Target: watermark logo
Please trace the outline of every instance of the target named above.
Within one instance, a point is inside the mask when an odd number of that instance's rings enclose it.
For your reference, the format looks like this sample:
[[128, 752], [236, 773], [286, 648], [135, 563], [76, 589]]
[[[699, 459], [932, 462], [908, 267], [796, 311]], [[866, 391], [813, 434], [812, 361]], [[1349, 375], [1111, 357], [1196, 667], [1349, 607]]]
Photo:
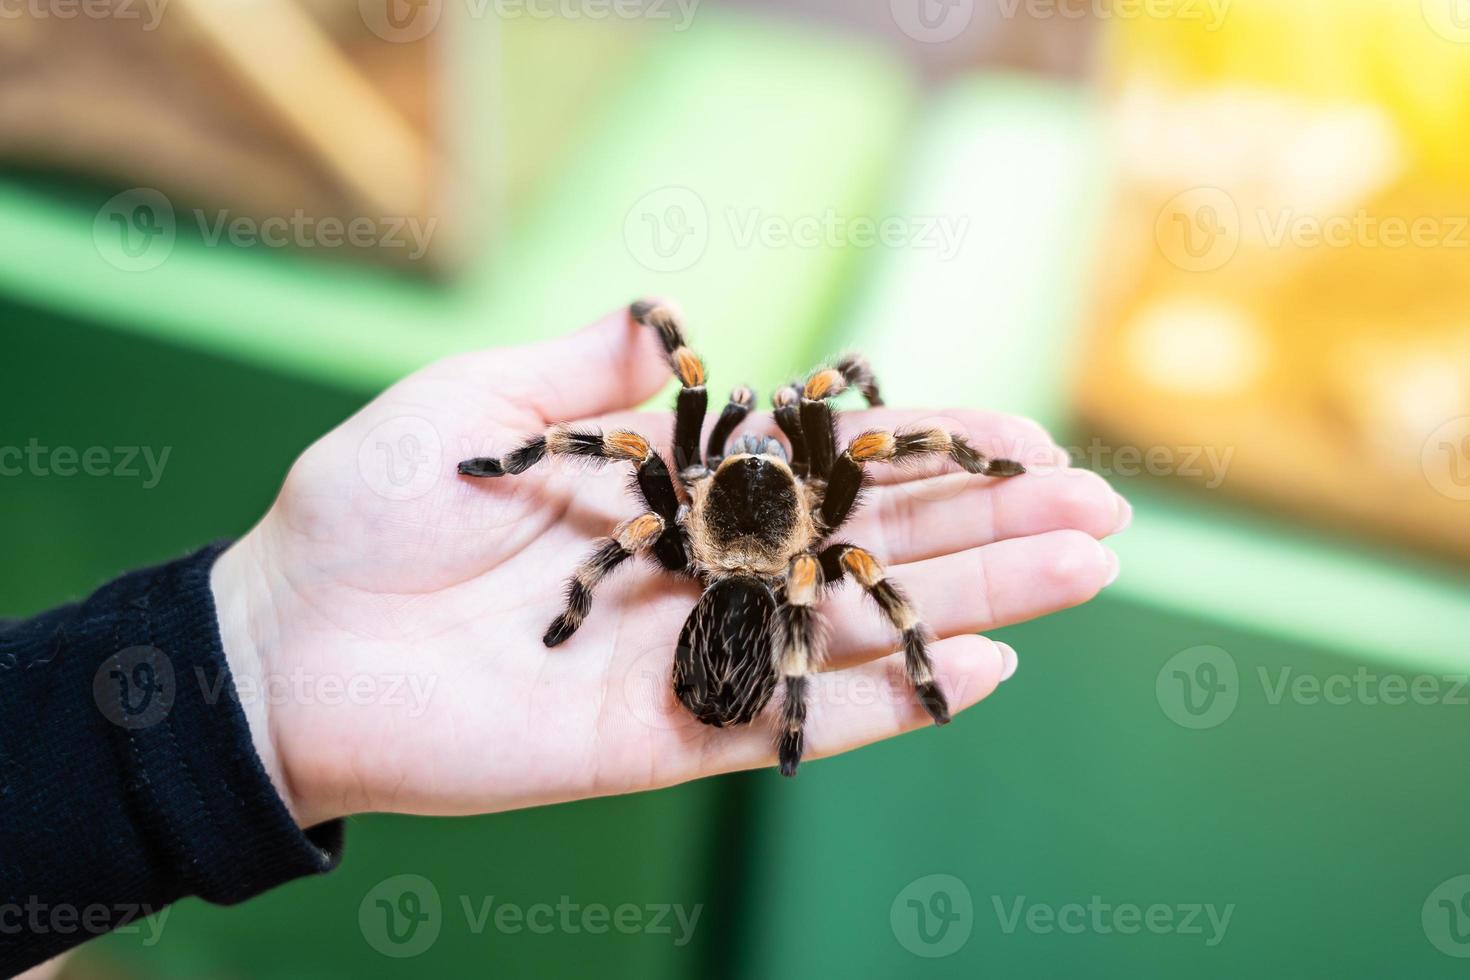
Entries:
[[409, 261], [418, 261], [428, 252], [439, 218], [432, 216], [425, 218], [416, 215], [374, 217], [359, 215], [346, 219], [332, 215], [313, 216], [298, 208], [289, 215], [275, 215], [262, 218], [232, 214], [227, 208], [210, 214], [199, 208], [192, 212], [200, 237], [206, 247], [218, 247], [223, 241], [236, 248], [298, 249], [302, 250], [352, 248], [357, 249], [400, 250]]
[[[204, 247], [220, 247], [316, 250], [373, 249], [401, 254], [410, 261], [419, 261], [428, 251], [439, 222], [437, 216], [357, 216], [313, 215], [298, 207], [293, 213], [260, 217], [236, 214], [225, 208], [211, 212], [196, 207], [183, 213], [196, 229]], [[155, 188], [136, 188], [117, 195], [105, 203], [94, 218], [93, 237], [98, 254], [112, 266], [127, 272], [149, 271], [163, 264], [174, 250], [180, 219], [168, 198]]]
[[1235, 256], [1241, 241], [1241, 222], [1239, 209], [1232, 197], [1220, 188], [1202, 187], [1185, 191], [1172, 198], [1161, 210], [1155, 225], [1155, 236], [1161, 252], [1175, 266], [1189, 272], [1208, 272], [1222, 268]]
[[1456, 958], [1470, 958], [1470, 873], [1448, 879], [1437, 886], [1426, 899], [1421, 909], [1421, 922], [1425, 935], [1433, 946], [1443, 954]]
[[968, 215], [887, 215], [880, 217], [844, 214], [834, 209], [793, 216], [770, 214], [759, 208], [730, 208], [725, 215], [733, 246], [743, 250], [758, 246], [770, 250], [793, 248], [804, 249], [870, 248], [878, 247], [936, 252], [941, 262], [949, 262], [959, 255], [972, 224]]
[[665, 187], [650, 192], [639, 199], [627, 213], [624, 224], [624, 238], [630, 253], [639, 264], [653, 272], [668, 273], [684, 271], [694, 266], [704, 255], [710, 240], [710, 217], [704, 201], [696, 192], [684, 187]]
[[359, 908], [359, 925], [364, 938], [378, 952], [391, 958], [409, 958], [417, 956], [428, 950], [438, 940], [443, 918], [440, 896], [431, 881], [417, 874], [401, 874], [384, 880], [373, 887], [364, 897]]
[[151, 646], [133, 646], [117, 652], [102, 663], [94, 675], [93, 696], [99, 710], [108, 720], [125, 729], [134, 730], [151, 727], [164, 719], [170, 711], [176, 696], [175, 674], [170, 658], [160, 650]]
[[698, 729], [699, 723], [680, 703], [673, 689], [672, 666], [677, 647], [667, 642], [656, 642], [635, 659], [623, 676], [623, 694], [630, 713], [647, 728], [669, 731]]
[[427, 712], [439, 681], [439, 675], [388, 673], [316, 674], [297, 667], [288, 673], [272, 672], [260, 676], [236, 675], [228, 685], [226, 671], [217, 671], [212, 678], [202, 666], [195, 666], [194, 673], [203, 702], [212, 706], [228, 699], [244, 705], [263, 704], [273, 706], [290, 704], [328, 707], [369, 706], [403, 709], [410, 720], [420, 718]]
[[371, 430], [359, 445], [358, 462], [361, 477], [374, 493], [388, 500], [405, 501], [422, 497], [436, 486], [441, 476], [442, 444], [437, 428], [426, 419], [415, 416], [403, 416], [384, 421]]
[[[673, 685], [671, 661], [678, 655], [690, 666], [680, 680], [696, 692], [703, 685], [702, 664], [690, 657], [688, 648], [676, 648], [667, 643], [658, 643], [639, 655], [623, 675], [624, 699], [631, 714], [650, 729], [683, 732], [694, 738], [702, 738], [707, 731], [679, 700]], [[914, 687], [901, 672], [877, 675], [861, 672], [832, 672], [816, 675], [807, 695], [809, 712], [818, 708], [841, 713], [855, 709], [861, 711], [881, 706], [891, 711], [907, 709], [915, 703]], [[975, 678], [942, 671], [935, 678], [954, 702], [965, 703]], [[774, 701], [786, 696], [778, 684], [771, 696]]]
[[896, 895], [890, 907], [890, 925], [897, 942], [912, 954], [924, 958], [943, 958], [958, 952], [969, 940], [974, 924], [973, 900], [969, 889], [961, 879], [949, 874], [932, 874], [911, 882]]
[[[581, 903], [564, 894], [557, 901], [523, 904], [493, 895], [458, 894], [456, 902], [466, 933], [478, 937], [490, 932], [506, 935], [552, 936], [621, 934], [669, 937], [675, 947], [683, 947], [692, 942], [704, 905], [687, 906], [679, 903], [621, 904], [612, 906], [599, 902]], [[365, 939], [379, 953], [399, 960], [419, 956], [435, 944], [447, 922], [451, 928], [459, 928], [458, 916], [446, 914], [437, 890], [429, 880], [417, 874], [401, 874], [380, 882], [365, 895], [359, 907], [359, 925]]]
[[156, 268], [166, 261], [173, 249], [176, 237], [176, 222], [173, 208], [168, 198], [159, 191], [151, 188], [134, 188], [116, 195], [107, 201], [95, 216], [93, 228], [94, 245], [103, 260], [122, 271], [141, 272]]
[[1367, 250], [1430, 249], [1470, 250], [1470, 215], [1380, 214], [1364, 209], [1323, 214], [1303, 212], [1287, 207], [1259, 207], [1243, 212], [1231, 195], [1218, 188], [1201, 186], [1184, 192], [1167, 201], [1156, 219], [1155, 236], [1163, 256], [1176, 267], [1191, 272], [1211, 272], [1224, 267], [1235, 258], [1244, 239], [1265, 249], [1363, 249]]
[[904, 34], [921, 43], [939, 44], [954, 40], [964, 33], [974, 19], [975, 9], [975, 0], [890, 0], [890, 11], [895, 23]]
[[648, 270], [665, 273], [685, 271], [703, 259], [714, 234], [737, 250], [763, 250], [871, 249], [877, 247], [935, 252], [944, 263], [955, 260], [961, 253], [972, 223], [969, 215], [848, 214], [832, 208], [797, 214], [773, 213], [759, 207], [729, 207], [715, 216], [697, 193], [685, 187], [664, 187], [643, 195], [625, 215], [624, 242], [633, 258]]
[[1463, 416], [1446, 422], [1435, 430], [1425, 442], [1421, 456], [1421, 463], [1424, 475], [1434, 489], [1447, 498], [1459, 501], [1470, 501], [1470, 416]]
[[1234, 712], [1239, 700], [1240, 686], [1238, 667], [1233, 657], [1220, 647], [1203, 645], [1180, 651], [1167, 660], [1156, 677], [1156, 698], [1164, 714], [1181, 727], [1198, 730], [1214, 728], [1224, 723]]
[[1446, 40], [1460, 44], [1470, 44], [1470, 0], [1421, 0], [1421, 11], [1425, 21], [1434, 32]]
[[365, 25], [379, 38], [394, 43], [409, 43], [423, 39], [436, 27], [443, 13], [443, 0], [358, 0], [359, 13]]
[[[1415, 674], [1383, 673], [1362, 664], [1350, 672], [1340, 671], [1328, 674], [1302, 672], [1287, 664], [1273, 668], [1258, 666], [1253, 674], [1261, 696], [1258, 703], [1266, 707], [1293, 706], [1314, 709], [1350, 706], [1395, 708], [1405, 706], [1462, 708], [1470, 705], [1470, 674]], [[1224, 723], [1235, 710], [1241, 697], [1256, 688], [1240, 675], [1233, 657], [1219, 647], [1201, 646], [1177, 653], [1161, 668], [1156, 681], [1156, 695], [1165, 715], [1183, 727], [1194, 729], [1214, 728]]]

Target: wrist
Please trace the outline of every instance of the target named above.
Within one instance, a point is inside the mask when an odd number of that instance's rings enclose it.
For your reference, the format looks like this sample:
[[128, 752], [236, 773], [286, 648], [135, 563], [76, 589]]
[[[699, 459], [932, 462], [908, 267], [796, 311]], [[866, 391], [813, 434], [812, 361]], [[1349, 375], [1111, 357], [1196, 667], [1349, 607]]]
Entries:
[[309, 788], [289, 764], [291, 755], [282, 732], [281, 720], [266, 695], [271, 689], [270, 679], [278, 673], [279, 625], [270, 592], [267, 563], [262, 559], [259, 527], [237, 541], [217, 559], [211, 571], [210, 583], [215, 605], [223, 651], [237, 699], [249, 727], [254, 748], [265, 771], [296, 823], [304, 829], [342, 815], [320, 808]]

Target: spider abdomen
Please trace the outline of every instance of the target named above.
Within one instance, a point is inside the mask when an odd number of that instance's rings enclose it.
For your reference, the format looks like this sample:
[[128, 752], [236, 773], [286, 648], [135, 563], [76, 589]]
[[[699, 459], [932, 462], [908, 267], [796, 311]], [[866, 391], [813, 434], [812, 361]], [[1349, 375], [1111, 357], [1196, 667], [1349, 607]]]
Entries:
[[776, 601], [768, 585], [757, 579], [743, 576], [720, 579], [705, 592], [682, 629], [673, 667], [673, 683], [677, 698], [701, 722], [718, 728], [748, 723], [768, 704], [775, 682], [771, 650]]

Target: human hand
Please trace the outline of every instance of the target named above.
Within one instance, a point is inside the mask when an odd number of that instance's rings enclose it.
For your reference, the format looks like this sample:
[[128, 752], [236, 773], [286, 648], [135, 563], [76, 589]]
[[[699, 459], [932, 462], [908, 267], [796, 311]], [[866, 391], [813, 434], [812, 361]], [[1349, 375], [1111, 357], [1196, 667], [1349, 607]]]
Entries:
[[[697, 723], [673, 697], [669, 676], [679, 630], [698, 596], [697, 586], [638, 562], [603, 584], [581, 631], [555, 650], [542, 646], [542, 633], [561, 609], [564, 582], [598, 537], [642, 509], [626, 493], [626, 465], [596, 471], [550, 462], [512, 479], [477, 482], [455, 474], [457, 460], [500, 454], [553, 423], [570, 420], [643, 433], [666, 452], [671, 415], [631, 412], [669, 380], [656, 338], [622, 310], [577, 333], [547, 343], [454, 356], [405, 378], [305, 452], [264, 520], [218, 559], [212, 580], [226, 652], [263, 762], [303, 827], [355, 812], [481, 813], [661, 787], [721, 772], [774, 764], [774, 730], [765, 717], [742, 729], [713, 729]], [[1098, 541], [1126, 527], [1132, 512], [1099, 476], [1066, 467], [1065, 455], [1040, 428], [1025, 420], [970, 410], [884, 409], [842, 413], [842, 434], [942, 419], [981, 446], [1026, 463], [1030, 473], [1005, 481], [897, 470], [875, 473], [877, 484], [842, 536], [872, 550], [908, 592], [938, 639], [931, 649], [940, 683], [956, 713], [984, 698], [1016, 668], [1015, 651], [974, 634], [1085, 602], [1117, 575], [1117, 558]], [[812, 687], [806, 757], [831, 755], [929, 723], [907, 684], [892, 628], [849, 582], [820, 607], [831, 631], [828, 664]], [[421, 435], [422, 465], [405, 488], [388, 484], [369, 467], [386, 432], [390, 450], [405, 428]], [[767, 413], [744, 427], [774, 429]]]

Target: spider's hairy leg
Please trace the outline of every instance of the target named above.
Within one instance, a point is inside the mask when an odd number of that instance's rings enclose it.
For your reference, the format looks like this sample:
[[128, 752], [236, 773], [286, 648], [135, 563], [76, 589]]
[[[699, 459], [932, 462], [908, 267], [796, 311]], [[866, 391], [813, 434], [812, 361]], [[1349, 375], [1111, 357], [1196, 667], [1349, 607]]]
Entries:
[[711, 432], [706, 445], [705, 464], [710, 470], [716, 469], [725, 455], [728, 441], [735, 428], [748, 416], [755, 399], [755, 393], [749, 386], [741, 385], [732, 390], [729, 401], [723, 410]]
[[884, 404], [876, 378], [866, 358], [859, 354], [849, 353], [840, 358], [834, 368], [841, 374], [848, 385], [858, 389], [870, 407], [880, 407]]
[[622, 461], [635, 463], [637, 487], [647, 506], [671, 526], [676, 522], [679, 503], [668, 468], [663, 459], [640, 434], [625, 430], [615, 430], [604, 434], [595, 430], [578, 431], [566, 425], [557, 425], [500, 459], [488, 458], [471, 459], [460, 463], [458, 469], [461, 474], [479, 478], [493, 478], [522, 473], [549, 456], [587, 459], [599, 462]]
[[822, 506], [822, 521], [829, 531], [838, 528], [850, 516], [863, 483], [864, 464], [871, 462], [903, 463], [936, 455], [946, 455], [968, 473], [996, 477], [1012, 477], [1026, 472], [1021, 464], [1012, 460], [990, 457], [976, 450], [962, 437], [933, 426], [896, 432], [872, 430], [855, 437], [834, 464]]
[[934, 676], [932, 660], [928, 651], [929, 633], [912, 604], [897, 584], [888, 579], [882, 565], [865, 549], [846, 544], [837, 544], [823, 550], [820, 556], [821, 566], [829, 581], [836, 582], [849, 573], [876, 603], [902, 637], [906, 673], [920, 703], [938, 726], [951, 721], [947, 701]]
[[808, 456], [805, 438], [802, 430], [800, 409], [801, 389], [794, 384], [779, 388], [773, 396], [774, 416], [778, 426], [787, 439], [791, 449], [790, 466], [796, 476], [805, 478], [809, 475]]
[[835, 415], [827, 399], [846, 387], [839, 372], [833, 369], [825, 369], [814, 374], [805, 385], [800, 401], [800, 422], [806, 450], [809, 475], [815, 479], [826, 480], [835, 460], [836, 428]]
[[877, 382], [867, 361], [858, 354], [849, 354], [840, 359], [834, 367], [821, 368], [811, 374], [801, 392], [800, 409], [800, 422], [808, 453], [810, 476], [819, 479], [827, 479], [836, 461], [836, 435], [835, 413], [829, 402], [850, 387], [857, 387], [871, 406], [883, 405]]
[[675, 472], [681, 474], [687, 469], [702, 464], [699, 442], [708, 403], [705, 368], [700, 358], [687, 345], [679, 316], [669, 307], [646, 301], [631, 304], [630, 314], [637, 322], [654, 330], [662, 343], [668, 363], [681, 384], [676, 407], [673, 443]]
[[778, 608], [774, 655], [776, 672], [782, 681], [783, 695], [779, 720], [780, 727], [777, 746], [780, 771], [783, 776], [794, 776], [804, 752], [804, 726], [806, 721], [809, 678], [822, 661], [824, 640], [816, 606], [823, 584], [822, 566], [815, 556], [805, 553], [793, 559], [786, 573], [785, 588], [785, 603]]
[[564, 642], [582, 625], [589, 611], [595, 589], [609, 574], [635, 554], [651, 551], [666, 529], [665, 520], [656, 513], [646, 513], [618, 525], [611, 536], [599, 542], [596, 550], [581, 563], [566, 586], [566, 608], [550, 625], [542, 638], [546, 647], [554, 647]]
[[458, 472], [462, 475], [478, 478], [496, 478], [508, 475], [517, 475], [526, 471], [548, 455], [547, 437], [543, 435], [532, 438], [516, 449], [502, 457], [482, 457], [461, 461], [458, 465]]

